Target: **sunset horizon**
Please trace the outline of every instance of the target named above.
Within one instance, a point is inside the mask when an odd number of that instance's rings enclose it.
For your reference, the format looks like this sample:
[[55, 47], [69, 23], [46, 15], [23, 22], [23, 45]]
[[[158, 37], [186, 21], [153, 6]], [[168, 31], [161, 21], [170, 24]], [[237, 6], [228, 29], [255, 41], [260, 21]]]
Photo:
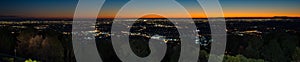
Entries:
[[[300, 0], [277, 0], [273, 1], [267, 0], [220, 0], [220, 4], [222, 8], [224, 17], [268, 17], [281, 16], [296, 17], [300, 17], [300, 9], [297, 4], [300, 4]], [[4, 16], [16, 16], [27, 17], [48, 18], [73, 18], [74, 14], [76, 10], [76, 5], [78, 2], [78, 0], [72, 0], [60, 1], [60, 2], [52, 0], [41, 1], [33, 0], [24, 1], [12, 0], [5, 0], [2, 2], [7, 2], [2, 4], [1, 5], [2, 9], [0, 10], [0, 14]], [[173, 7], [163, 6], [159, 6], [155, 5], [151, 6], [145, 6], [141, 8], [131, 8], [129, 12], [126, 13], [129, 15], [123, 16], [119, 16], [122, 18], [138, 18], [141, 16], [135, 15], [134, 15], [136, 10], [143, 9], [148, 9], [153, 8], [153, 10], [161, 10], [160, 8], [168, 8], [168, 12], [171, 12], [164, 16], [166, 16], [174, 18], [188, 18], [191, 16], [191, 18], [207, 18], [204, 10], [196, 0], [175, 0], [180, 4], [181, 4], [190, 15], [190, 16], [184, 16], [180, 15], [185, 13], [183, 12], [174, 12], [177, 8]], [[106, 0], [98, 14], [98, 18], [113, 18], [117, 15], [120, 10], [129, 0]], [[86, 10], [86, 14], [87, 13], [94, 11], [95, 10]], [[91, 16], [84, 16], [81, 18], [88, 18]], [[218, 16], [209, 16], [212, 17], [220, 17]], [[18, 5], [11, 5], [13, 4], [20, 4]], [[157, 7], [161, 7], [159, 8], [155, 8]]]
[[0, 62], [300, 62], [300, 0], [0, 0]]

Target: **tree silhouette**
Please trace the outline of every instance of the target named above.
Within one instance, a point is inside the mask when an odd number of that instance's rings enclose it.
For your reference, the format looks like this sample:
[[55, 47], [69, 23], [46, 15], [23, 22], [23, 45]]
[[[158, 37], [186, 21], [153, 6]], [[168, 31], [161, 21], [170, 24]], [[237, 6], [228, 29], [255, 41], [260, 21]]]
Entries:
[[300, 48], [298, 47], [297, 47], [294, 52], [292, 56], [293, 60], [293, 61], [298, 62], [300, 62]]
[[247, 36], [245, 40], [246, 41], [248, 42], [248, 46], [246, 47], [244, 52], [243, 53], [244, 56], [249, 58], [253, 58], [257, 59], [260, 58], [260, 51], [263, 45], [264, 44], [262, 39], [256, 36]]
[[225, 55], [224, 58], [223, 62], [265, 62], [265, 61], [261, 59], [257, 59], [247, 58], [242, 55], [231, 56], [229, 55]]
[[278, 42], [274, 41], [270, 41], [270, 43], [265, 46], [262, 51], [262, 56], [267, 60], [274, 62], [287, 62], [287, 60], [286, 56], [285, 56], [283, 51], [280, 47], [280, 44]]
[[266, 59], [273, 62], [285, 62], [293, 60], [290, 58], [292, 58], [292, 54], [289, 53], [293, 53], [295, 49], [298, 44], [298, 40], [299, 41], [297, 36], [286, 33], [282, 33], [278, 32], [280, 33], [271, 33], [265, 36], [264, 40], [264, 44], [266, 45], [263, 46], [261, 55]]
[[20, 32], [20, 35], [16, 38], [21, 42], [18, 42], [18, 49], [17, 47], [18, 53], [19, 55], [24, 57], [31, 58], [44, 61], [55, 62], [62, 62], [63, 60], [64, 54], [62, 44], [61, 44], [59, 39], [58, 38], [59, 33], [56, 32], [51, 30], [46, 31], [42, 32], [44, 34], [39, 34], [32, 28], [28, 28]]
[[0, 30], [0, 53], [7, 54], [11, 54], [11, 56], [14, 52], [16, 41], [14, 37], [11, 33], [8, 27], [1, 27]]

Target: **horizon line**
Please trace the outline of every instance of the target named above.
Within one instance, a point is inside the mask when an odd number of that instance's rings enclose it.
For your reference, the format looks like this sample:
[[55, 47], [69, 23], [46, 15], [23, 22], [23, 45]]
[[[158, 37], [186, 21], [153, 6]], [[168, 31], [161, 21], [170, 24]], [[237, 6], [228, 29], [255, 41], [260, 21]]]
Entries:
[[[259, 17], [190, 17], [194, 19], [195, 18], [300, 18], [300, 16], [273, 16], [261, 17], [257, 16]], [[33, 17], [19, 16], [0, 16], [1, 17], [9, 17], [24, 18], [70, 18], [74, 19], [74, 17]], [[162, 18], [166, 18], [164, 17], [142, 17], [141, 18], [149, 19]], [[100, 18], [116, 18], [114, 17], [97, 17], [97, 19]], [[170, 17], [173, 18], [190, 18], [188, 17]], [[122, 17], [125, 18], [137, 18], [135, 17]], [[81, 17], [84, 18], [90, 18], [88, 17]]]

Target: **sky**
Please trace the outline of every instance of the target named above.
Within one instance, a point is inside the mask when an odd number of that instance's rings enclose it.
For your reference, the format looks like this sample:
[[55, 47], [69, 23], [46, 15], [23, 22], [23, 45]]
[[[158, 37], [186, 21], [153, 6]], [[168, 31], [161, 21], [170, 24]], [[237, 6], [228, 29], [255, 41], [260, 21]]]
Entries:
[[[224, 15], [226, 17], [264, 17], [283, 16], [300, 17], [300, 0], [219, 0], [221, 5], [223, 9]], [[76, 6], [78, 2], [78, 0], [0, 0], [0, 16], [12, 16], [33, 17], [73, 17]], [[115, 17], [121, 7], [126, 4], [129, 0], [106, 0], [98, 16], [98, 17], [103, 18], [108, 18]], [[196, 0], [175, 0], [179, 3], [184, 7], [186, 8], [186, 9], [192, 17], [197, 18], [206, 17], [206, 16], [203, 10]], [[165, 6], [158, 6], [152, 5], [154, 6], [146, 6], [143, 8], [138, 8], [141, 9], [145, 9], [145, 10], [150, 7], [166, 8], [170, 9], [170, 15], [167, 15], [176, 18], [184, 18], [189, 16], [183, 16], [179, 15], [182, 13], [172, 13], [172, 10], [174, 10], [177, 8], [172, 8]], [[123, 17], [133, 18], [137, 17], [136, 15], [132, 15], [130, 14], [134, 14], [136, 9], [132, 9], [130, 13], [129, 11], [127, 15]], [[160, 3], [149, 2], [145, 1], [146, 3], [153, 4], [158, 4]], [[162, 0], [158, 0], [156, 1], [160, 1]]]

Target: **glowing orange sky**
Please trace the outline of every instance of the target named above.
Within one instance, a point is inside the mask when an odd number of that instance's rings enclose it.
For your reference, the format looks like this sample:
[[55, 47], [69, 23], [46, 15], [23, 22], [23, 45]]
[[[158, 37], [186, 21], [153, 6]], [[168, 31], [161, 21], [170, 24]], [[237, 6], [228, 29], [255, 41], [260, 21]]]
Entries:
[[[282, 16], [296, 17], [300, 17], [300, 13], [298, 12], [284, 13], [276, 12], [278, 13], [274, 12], [270, 12], [256, 11], [247, 12], [243, 12], [239, 11], [241, 12], [229, 11], [224, 11], [224, 17], [267, 17]], [[193, 18], [206, 18], [206, 14], [202, 11], [197, 11], [199, 12], [190, 12], [190, 14], [192, 17]], [[100, 15], [97, 17], [102, 18], [111, 18], [115, 16], [114, 12], [113, 14], [107, 13], [105, 13]], [[173, 15], [169, 15], [175, 18], [185, 18], [188, 16]], [[152, 15], [148, 15], [144, 17], [147, 18], [161, 18], [156, 16], [157, 15], [150, 16]], [[123, 16], [126, 18], [133, 18], [138, 16], [131, 16], [130, 14], [127, 16]]]
[[[222, 7], [224, 13], [224, 17], [264, 17], [283, 16], [296, 17], [300, 17], [300, 10], [299, 3], [300, 5], [300, 0], [219, 0]], [[58, 17], [62, 18], [65, 17], [72, 18], [74, 15], [75, 10], [77, 3], [78, 0], [58, 0], [60, 1], [52, 0], [30, 0], [26, 1], [22, 0], [4, 0], [4, 2], [0, 2], [0, 16], [12, 16], [33, 17]], [[106, 0], [106, 2], [103, 6], [98, 16], [100, 18], [113, 18], [124, 4], [126, 4], [127, 0]], [[177, 1], [184, 6], [193, 18], [206, 18], [206, 15], [201, 7], [197, 2], [196, 0], [175, 0]], [[154, 6], [157, 7], [170, 9], [167, 11], [170, 11], [167, 16], [175, 18], [186, 18], [189, 16], [182, 16], [182, 13], [178, 13], [171, 10], [176, 10], [176, 8]], [[141, 9], [149, 9], [146, 5], [144, 8], [132, 9], [126, 16], [122, 16], [122, 17], [127, 18], [135, 18], [140, 17], [135, 15], [134, 16], [135, 11]], [[87, 15], [90, 14], [91, 10], [86, 10]], [[95, 17], [93, 16], [85, 16], [88, 17]], [[162, 10], [160, 9], [154, 9], [157, 10]], [[153, 16], [150, 17], [153, 18]]]
[[[219, 0], [221, 1], [220, 3], [222, 7], [224, 15], [224, 17], [268, 17], [281, 16], [296, 17], [300, 17], [300, 6], [299, 8], [300, 1], [296, 0]], [[193, 18], [206, 18], [206, 15], [201, 7], [202, 6], [196, 5], [198, 4], [191, 0], [192, 1], [190, 1], [182, 0], [183, 6], [185, 6], [187, 11], [188, 11]], [[118, 12], [118, 9], [112, 9], [111, 7], [108, 9], [103, 9], [103, 10], [98, 17], [101, 17], [110, 18], [115, 16], [116, 12]], [[169, 15], [166, 15], [171, 17], [178, 18], [185, 18], [189, 16], [184, 16], [180, 15], [181, 13], [174, 12], [171, 10], [177, 10], [173, 8], [168, 8], [170, 13], [173, 13]], [[140, 8], [138, 9], [132, 9], [132, 12], [128, 12], [128, 15], [122, 17], [129, 18], [135, 18], [139, 16], [133, 15], [132, 14], [137, 10], [143, 9], [144, 8]], [[212, 16], [215, 17], [219, 17], [217, 16]], [[161, 9], [156, 9], [159, 10]], [[152, 18], [151, 16], [150, 18]]]

